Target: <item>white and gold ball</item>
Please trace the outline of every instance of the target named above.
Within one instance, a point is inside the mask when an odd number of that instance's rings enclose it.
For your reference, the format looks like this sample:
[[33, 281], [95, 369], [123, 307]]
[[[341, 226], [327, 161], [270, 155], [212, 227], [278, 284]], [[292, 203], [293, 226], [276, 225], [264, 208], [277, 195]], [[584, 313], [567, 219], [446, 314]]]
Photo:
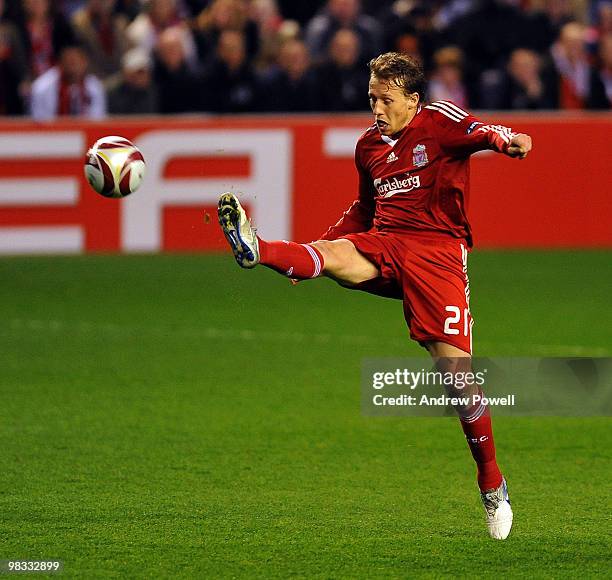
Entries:
[[137, 147], [127, 139], [119, 136], [108, 136], [98, 140], [87, 152], [84, 169], [86, 178], [93, 189], [98, 193], [106, 197], [117, 198], [122, 198], [136, 191], [142, 183], [145, 173], [145, 163], [143, 155]]

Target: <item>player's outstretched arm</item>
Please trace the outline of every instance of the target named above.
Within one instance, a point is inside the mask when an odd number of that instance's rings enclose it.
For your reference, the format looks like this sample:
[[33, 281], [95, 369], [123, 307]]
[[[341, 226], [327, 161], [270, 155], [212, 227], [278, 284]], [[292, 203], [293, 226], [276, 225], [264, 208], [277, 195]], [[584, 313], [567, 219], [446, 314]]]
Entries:
[[509, 157], [517, 157], [520, 159], [524, 159], [532, 149], [532, 140], [529, 135], [520, 133], [513, 136], [509, 143], [505, 152]]
[[443, 149], [450, 155], [464, 157], [480, 151], [488, 149], [503, 153], [511, 157], [525, 158], [532, 148], [532, 141], [529, 135], [521, 133], [516, 133], [509, 127], [501, 125], [482, 122], [470, 113], [447, 101], [437, 101], [424, 107], [432, 112], [432, 130], [436, 135]]

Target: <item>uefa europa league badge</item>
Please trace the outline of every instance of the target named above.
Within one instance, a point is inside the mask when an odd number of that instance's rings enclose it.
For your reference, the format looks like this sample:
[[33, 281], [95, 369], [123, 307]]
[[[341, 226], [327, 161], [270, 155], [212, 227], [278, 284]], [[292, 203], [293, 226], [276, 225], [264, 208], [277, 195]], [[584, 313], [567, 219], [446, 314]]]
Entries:
[[428, 159], [425, 145], [421, 144], [417, 144], [413, 149], [413, 165], [416, 167], [422, 167], [428, 163]]

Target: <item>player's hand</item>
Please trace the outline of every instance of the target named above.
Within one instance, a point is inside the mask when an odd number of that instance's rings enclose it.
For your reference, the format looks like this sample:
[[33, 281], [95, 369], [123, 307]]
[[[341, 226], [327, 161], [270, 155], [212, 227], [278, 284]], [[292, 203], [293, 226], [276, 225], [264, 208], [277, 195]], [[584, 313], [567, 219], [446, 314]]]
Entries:
[[524, 159], [532, 149], [532, 141], [530, 136], [526, 134], [516, 134], [511, 140], [506, 151], [506, 154], [511, 157], [517, 157], [520, 159]]
[[290, 278], [290, 281], [293, 286], [297, 285], [301, 280], [300, 279]]

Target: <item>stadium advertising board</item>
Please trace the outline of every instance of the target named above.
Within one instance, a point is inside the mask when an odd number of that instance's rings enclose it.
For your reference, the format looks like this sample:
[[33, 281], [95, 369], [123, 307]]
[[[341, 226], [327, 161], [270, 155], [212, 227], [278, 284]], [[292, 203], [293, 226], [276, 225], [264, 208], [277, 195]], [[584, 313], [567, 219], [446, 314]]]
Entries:
[[[130, 120], [115, 119], [102, 123], [67, 121], [47, 125], [8, 121], [0, 123], [0, 254], [34, 253], [200, 251], [225, 250], [226, 244], [216, 222], [215, 208], [218, 195], [225, 190], [237, 192], [248, 207], [260, 232], [268, 238], [289, 238], [301, 241], [311, 241], [338, 219], [356, 194], [356, 177], [352, 157], [356, 140], [370, 119], [364, 116], [264, 117]], [[607, 156], [598, 153], [609, 149], [612, 121], [605, 115], [540, 116], [532, 117], [503, 114], [500, 118], [483, 115], [483, 119], [502, 123], [534, 136], [534, 150], [527, 161], [519, 162], [488, 152], [474, 156], [472, 167], [469, 213], [478, 247], [516, 248], [521, 247], [612, 247], [612, 213]], [[95, 140], [106, 135], [121, 135], [135, 142], [145, 154], [148, 175], [140, 191], [122, 200], [104, 199], [91, 191], [81, 168], [86, 150]]]

